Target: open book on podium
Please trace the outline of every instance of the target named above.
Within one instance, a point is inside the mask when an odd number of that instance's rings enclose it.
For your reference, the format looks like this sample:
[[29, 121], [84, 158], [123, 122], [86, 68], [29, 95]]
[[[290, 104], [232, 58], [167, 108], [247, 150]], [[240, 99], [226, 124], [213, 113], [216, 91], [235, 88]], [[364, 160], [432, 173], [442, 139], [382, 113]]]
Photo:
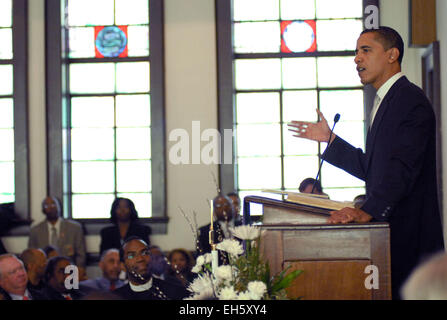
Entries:
[[330, 211], [337, 210], [347, 207], [353, 208], [354, 206], [353, 202], [330, 200], [327, 196], [321, 195], [272, 190], [261, 190], [264, 192], [278, 194], [282, 195], [286, 197], [284, 201], [267, 201], [263, 203], [263, 224], [279, 224], [283, 223], [292, 224], [322, 224], [326, 223], [327, 219], [330, 215]]

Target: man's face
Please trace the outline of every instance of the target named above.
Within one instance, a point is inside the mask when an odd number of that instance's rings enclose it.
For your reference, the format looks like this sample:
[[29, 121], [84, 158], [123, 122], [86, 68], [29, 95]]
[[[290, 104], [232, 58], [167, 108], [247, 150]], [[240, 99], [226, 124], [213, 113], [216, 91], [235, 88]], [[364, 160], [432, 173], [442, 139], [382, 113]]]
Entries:
[[120, 264], [119, 255], [117, 251], [109, 251], [104, 257], [101, 261], [99, 265], [101, 269], [103, 272], [103, 276], [111, 281], [115, 281], [118, 280], [120, 272], [121, 272]]
[[71, 263], [67, 260], [61, 260], [56, 263], [54, 271], [52, 276], [50, 279], [49, 283], [52, 288], [61, 293], [65, 293], [69, 290], [65, 287], [65, 279], [70, 275], [65, 273], [65, 268]]
[[8, 257], [0, 261], [0, 286], [5, 290], [10, 293], [19, 295], [23, 295], [25, 292], [28, 280], [27, 274], [25, 269], [23, 263], [14, 257]]
[[214, 206], [214, 212], [216, 216], [219, 221], [229, 221], [233, 219], [232, 206], [232, 205], [229, 199], [225, 197], [221, 196], [215, 200], [213, 204]]
[[55, 199], [51, 197], [46, 197], [43, 204], [43, 211], [45, 215], [46, 215], [48, 220], [57, 220], [57, 219], [59, 216], [60, 212], [60, 208], [58, 204]]
[[374, 32], [368, 32], [360, 36], [357, 42], [356, 51], [356, 55], [354, 60], [357, 65], [357, 70], [362, 84], [372, 84], [377, 90], [387, 80], [389, 75], [387, 71], [391, 65], [389, 59], [391, 55], [391, 50], [385, 50], [382, 44], [375, 39], [376, 35]]
[[[129, 278], [132, 283], [139, 284], [147, 282], [152, 276], [150, 251], [146, 244], [139, 240], [132, 240], [126, 244], [123, 249], [124, 253], [124, 262]], [[141, 277], [137, 276], [140, 275]]]

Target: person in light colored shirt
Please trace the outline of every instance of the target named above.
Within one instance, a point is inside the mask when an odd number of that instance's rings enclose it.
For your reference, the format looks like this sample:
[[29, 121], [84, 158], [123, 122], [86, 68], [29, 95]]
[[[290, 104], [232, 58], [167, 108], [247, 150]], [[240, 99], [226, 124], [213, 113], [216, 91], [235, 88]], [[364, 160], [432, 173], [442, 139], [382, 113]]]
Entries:
[[100, 269], [102, 270], [103, 276], [97, 278], [85, 280], [80, 282], [80, 287], [82, 291], [87, 292], [94, 290], [112, 291], [124, 285], [123, 281], [119, 279], [119, 276], [121, 271], [119, 255], [119, 249], [110, 249], [105, 251], [101, 256], [99, 264]]

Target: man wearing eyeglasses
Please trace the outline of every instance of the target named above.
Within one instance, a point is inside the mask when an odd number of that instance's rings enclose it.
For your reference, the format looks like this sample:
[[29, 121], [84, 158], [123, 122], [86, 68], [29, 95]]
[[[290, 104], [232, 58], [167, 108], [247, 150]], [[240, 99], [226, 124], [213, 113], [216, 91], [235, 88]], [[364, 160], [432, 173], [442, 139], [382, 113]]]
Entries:
[[146, 242], [138, 237], [129, 237], [125, 241], [120, 249], [120, 259], [124, 264], [128, 277], [129, 283], [113, 291], [124, 299], [129, 300], [180, 300], [186, 297], [188, 293], [185, 288], [163, 280], [152, 277], [152, 262], [150, 250]]

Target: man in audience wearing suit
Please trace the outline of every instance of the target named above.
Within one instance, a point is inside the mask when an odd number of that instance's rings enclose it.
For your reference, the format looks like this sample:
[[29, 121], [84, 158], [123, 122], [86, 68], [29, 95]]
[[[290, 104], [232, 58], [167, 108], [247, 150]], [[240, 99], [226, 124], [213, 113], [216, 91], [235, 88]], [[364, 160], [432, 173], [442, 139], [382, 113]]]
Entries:
[[0, 300], [46, 300], [46, 297], [41, 292], [27, 287], [28, 283], [28, 277], [22, 261], [12, 254], [4, 254], [0, 256]]
[[46, 285], [42, 291], [50, 300], [79, 300], [86, 294], [76, 288], [74, 281], [78, 281], [74, 275], [73, 281], [69, 281], [68, 277], [75, 274], [74, 271], [66, 268], [73, 264], [68, 257], [61, 256], [57, 256], [48, 260], [48, 263], [45, 271], [44, 278]]
[[180, 300], [186, 297], [188, 293], [184, 287], [156, 278], [152, 277], [152, 270], [150, 249], [144, 240], [137, 237], [133, 236], [126, 239], [120, 250], [120, 257], [125, 266], [128, 275], [129, 283], [115, 290], [114, 293], [127, 300]]
[[[366, 199], [360, 208], [346, 208], [333, 212], [328, 222], [337, 223], [380, 221], [387, 221], [390, 225], [391, 267], [392, 294], [394, 299], [400, 299], [399, 291], [402, 284], [417, 264], [426, 256], [444, 249], [441, 220], [438, 205], [436, 171], [435, 117], [431, 105], [422, 90], [408, 80], [401, 72], [401, 63], [404, 51], [403, 40], [396, 31], [388, 27], [363, 31], [357, 42], [355, 62], [362, 83], [372, 85], [377, 91], [370, 121], [370, 128], [367, 135], [365, 153], [349, 144], [334, 134], [323, 157], [327, 161], [366, 182]], [[294, 121], [289, 125], [296, 136], [327, 143], [330, 135], [330, 129], [323, 115], [319, 112], [321, 121], [314, 123]]]
[[119, 277], [121, 270], [119, 253], [119, 249], [107, 249], [101, 256], [99, 264], [100, 269], [102, 270], [103, 276], [98, 278], [85, 280], [80, 282], [80, 288], [82, 291], [87, 293], [96, 290], [108, 291], [112, 291], [124, 285], [123, 281], [119, 279]]
[[63, 219], [61, 216], [61, 206], [59, 200], [54, 197], [46, 197], [42, 203], [42, 210], [46, 217], [44, 221], [31, 228], [28, 244], [28, 248], [43, 248], [49, 245], [56, 247], [60, 255], [66, 256], [73, 260], [79, 268], [85, 268], [86, 258], [86, 252], [84, 236], [82, 226], [77, 222], [70, 220]]
[[42, 290], [44, 286], [44, 282], [43, 279], [47, 262], [47, 258], [43, 250], [39, 249], [28, 248], [21, 253], [20, 258], [24, 264], [29, 279], [28, 288], [38, 290]]
[[[217, 220], [213, 222], [214, 236], [213, 242], [216, 244], [221, 242], [225, 239], [231, 238], [231, 229], [242, 224], [242, 223], [232, 201], [228, 196], [223, 195], [219, 195], [214, 198], [213, 203], [214, 208], [213, 212]], [[207, 224], [199, 229], [198, 247], [199, 245], [197, 255], [200, 255], [211, 252], [211, 247], [209, 241], [209, 234], [211, 223]], [[224, 252], [219, 251], [219, 264], [227, 264], [227, 259]]]

